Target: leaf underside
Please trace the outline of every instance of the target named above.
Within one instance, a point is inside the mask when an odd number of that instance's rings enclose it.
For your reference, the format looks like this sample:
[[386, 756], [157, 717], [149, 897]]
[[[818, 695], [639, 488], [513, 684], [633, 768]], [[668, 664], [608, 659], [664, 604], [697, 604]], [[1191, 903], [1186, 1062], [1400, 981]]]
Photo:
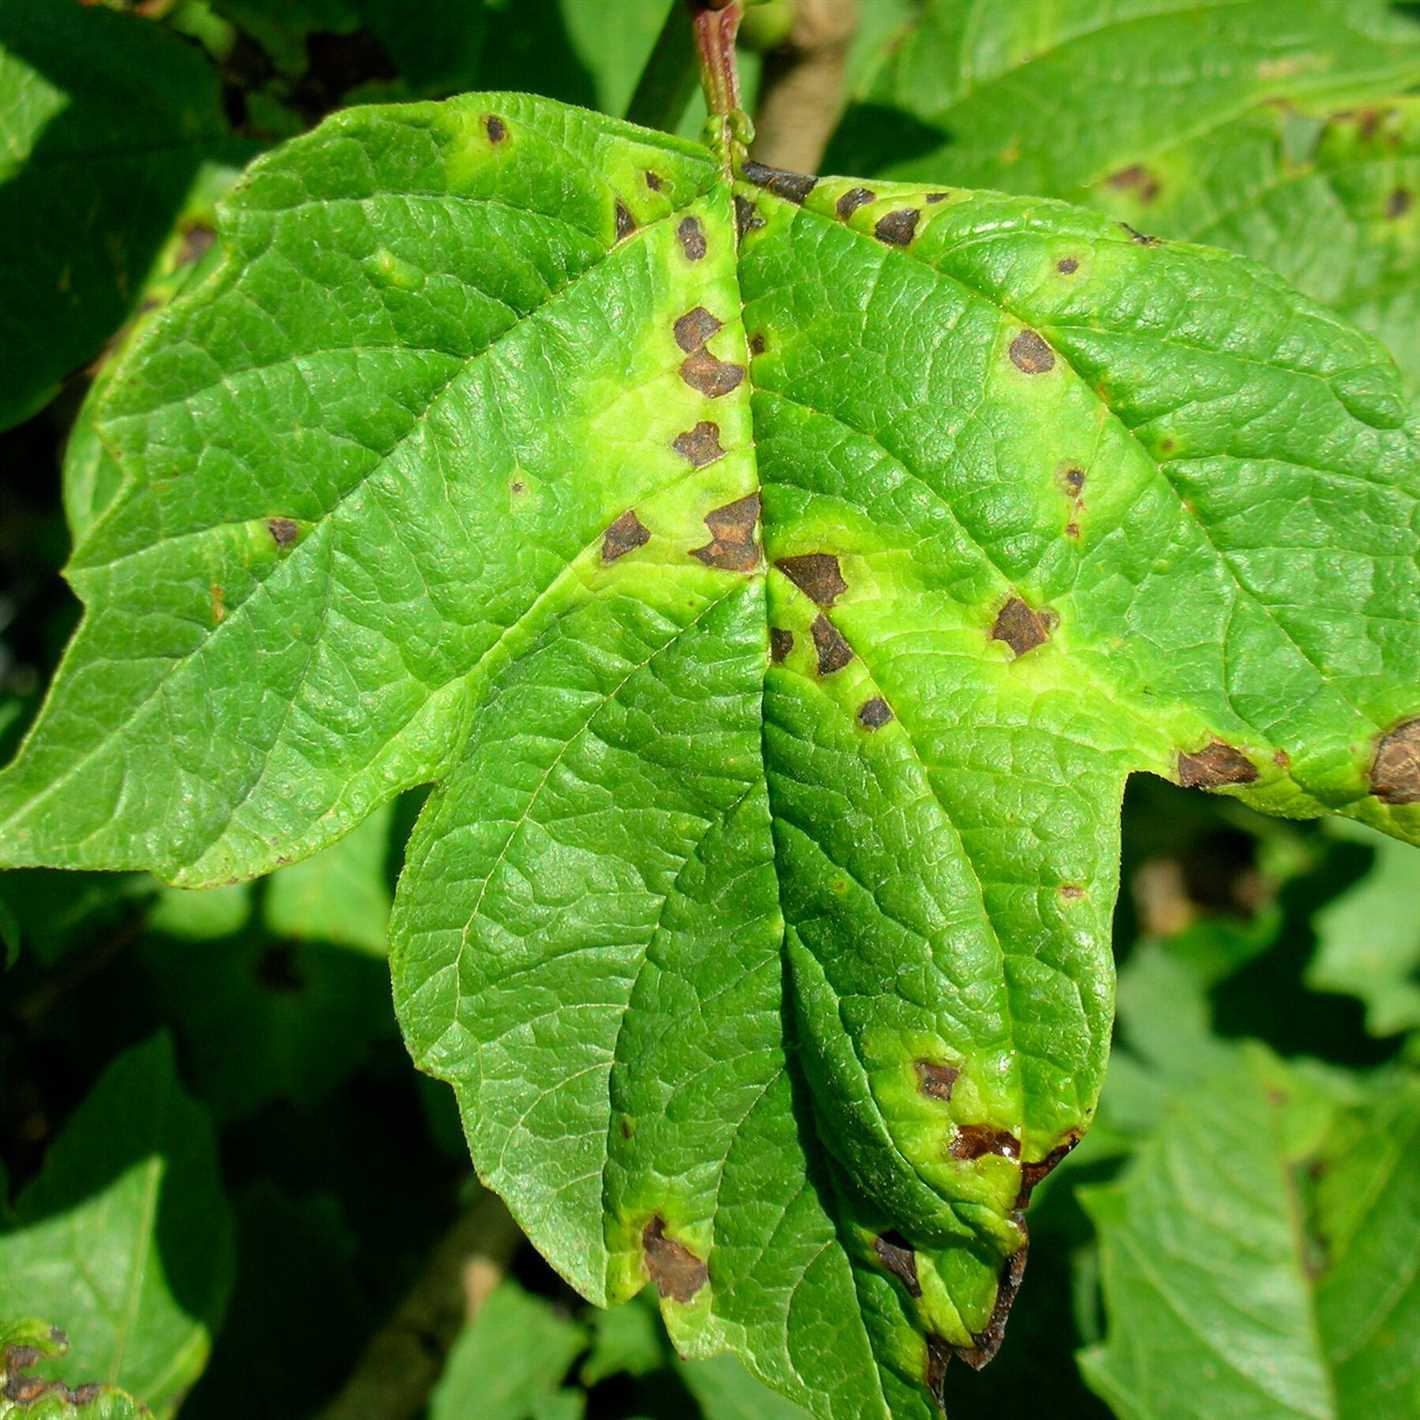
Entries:
[[0, 785], [0, 820], [8, 862], [153, 870], [190, 887], [258, 874], [330, 842], [405, 787], [436, 784], [413, 834], [391, 924], [396, 1005], [414, 1059], [457, 1090], [476, 1167], [559, 1271], [593, 1301], [621, 1302], [651, 1280], [683, 1352], [732, 1351], [818, 1417], [927, 1416], [955, 1357], [979, 1366], [995, 1352], [1024, 1262], [1029, 1190], [1089, 1124], [1109, 1046], [1119, 801], [1127, 774], [1144, 769], [1293, 817], [1341, 812], [1413, 841], [1420, 836], [1416, 439], [1394, 369], [1375, 345], [1244, 259], [1138, 238], [1108, 218], [1042, 200], [785, 175], [747, 165], [732, 186], [707, 150], [540, 99], [501, 94], [345, 113], [254, 165], [224, 213], [224, 263], [157, 318], [111, 381], [95, 425], [123, 480], [80, 536], [68, 574], [88, 609], [42, 717]]

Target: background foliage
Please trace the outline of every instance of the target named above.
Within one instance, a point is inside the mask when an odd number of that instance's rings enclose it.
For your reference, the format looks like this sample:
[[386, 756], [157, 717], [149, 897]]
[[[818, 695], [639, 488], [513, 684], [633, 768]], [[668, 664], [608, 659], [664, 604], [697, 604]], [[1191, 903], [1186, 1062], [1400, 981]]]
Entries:
[[[0, 883], [0, 1352], [7, 1356], [0, 1414], [133, 1414], [124, 1390], [159, 1415], [246, 1415], [255, 1396], [278, 1395], [283, 1416], [339, 1415], [350, 1376], [385, 1353], [429, 1416], [521, 1420], [702, 1415], [706, 1420], [797, 1415], [730, 1361], [677, 1362], [649, 1303], [602, 1314], [580, 1305], [476, 1189], [451, 1099], [410, 1070], [390, 1009], [383, 926], [416, 802], [403, 799], [330, 850], [253, 884], [186, 894], [141, 877], [17, 872]], [[1098, 1125], [1032, 1206], [1032, 1261], [999, 1362], [948, 1382], [954, 1414], [1038, 1414], [1043, 1389], [1058, 1415], [1396, 1417], [1420, 1411], [1420, 1202], [1413, 1167], [1420, 1131], [1420, 852], [1355, 827], [1267, 822], [1234, 805], [1136, 778], [1125, 805], [1118, 1039]], [[113, 476], [79, 409], [113, 349], [211, 260], [213, 204], [249, 157], [347, 103], [518, 88], [621, 114], [668, 10], [667, 0], [396, 3], [392, 0], [211, 0], [80, 6], [53, 0], [0, 1], [0, 414], [8, 479], [0, 508], [0, 737], [8, 759], [77, 615], [57, 573], [72, 534], [104, 504]], [[1307, 0], [1281, 25], [1271, 4], [1080, 3], [1066, 22], [1055, 4], [868, 0], [847, 72], [853, 99], [824, 166], [869, 175], [917, 175], [1089, 201], [1143, 229], [1246, 250], [1387, 340], [1411, 380], [1420, 379], [1420, 148], [1416, 142], [1420, 35], [1411, 7]], [[474, 1263], [475, 1321], [433, 1314], [422, 1369], [388, 1354], [391, 1316], [451, 1254]], [[1155, 50], [1174, 56], [1166, 72], [1142, 63]]]

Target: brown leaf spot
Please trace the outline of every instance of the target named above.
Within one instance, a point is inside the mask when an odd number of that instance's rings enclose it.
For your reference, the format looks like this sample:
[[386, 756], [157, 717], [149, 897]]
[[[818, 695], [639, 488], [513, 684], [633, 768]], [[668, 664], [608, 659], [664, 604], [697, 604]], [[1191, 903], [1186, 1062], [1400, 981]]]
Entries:
[[950, 195], [947, 191], [936, 191], [925, 194], [925, 201], [930, 204], [936, 204], [941, 202], [947, 200]]
[[1118, 190], [1133, 190], [1137, 195], [1141, 203], [1148, 204], [1156, 199], [1160, 190], [1158, 180], [1143, 165], [1135, 163], [1114, 173], [1107, 180], [1110, 186]]
[[756, 492], [710, 511], [703, 518], [712, 535], [712, 541], [704, 547], [693, 550], [691, 554], [707, 565], [730, 571], [750, 572], [759, 564], [760, 550], [754, 536], [760, 510], [760, 495]]
[[696, 467], [702, 467], [724, 456], [725, 450], [721, 447], [718, 436], [720, 427], [712, 421], [700, 421], [691, 429], [677, 436], [672, 445], [676, 452], [686, 458]]
[[955, 1084], [961, 1073], [958, 1068], [925, 1059], [919, 1059], [914, 1062], [919, 1082], [918, 1088], [920, 1093], [927, 1097], [950, 1102]]
[[991, 638], [1005, 642], [1017, 658], [1048, 641], [1055, 621], [1053, 613], [1033, 609], [1021, 598], [1013, 596], [1007, 601], [998, 614], [991, 631]]
[[858, 208], [875, 200], [875, 194], [872, 190], [862, 187], [854, 187], [844, 192], [839, 198], [835, 206], [835, 210], [839, 218], [846, 220]]
[[954, 1347], [955, 1354], [974, 1370], [980, 1370], [995, 1357], [1001, 1346], [1010, 1312], [1022, 1281], [1027, 1258], [1028, 1244], [1024, 1244], [1005, 1261], [998, 1279], [998, 1290], [991, 1318], [983, 1331], [973, 1334], [974, 1346], [970, 1348]]
[[647, 1270], [660, 1295], [681, 1303], [689, 1302], [709, 1278], [705, 1262], [681, 1244], [666, 1236], [664, 1220], [657, 1214], [645, 1226], [642, 1239]]
[[718, 398], [733, 391], [744, 380], [745, 370], [742, 365], [720, 360], [708, 351], [702, 348], [689, 355], [680, 367], [681, 378], [689, 385], [709, 398]]
[[504, 141], [507, 136], [507, 129], [502, 117], [490, 114], [485, 116], [484, 121], [485, 130], [490, 142], [496, 145]]
[[948, 1149], [950, 1157], [961, 1160], [972, 1160], [988, 1155], [1012, 1159], [1019, 1159], [1019, 1142], [1011, 1132], [998, 1129], [987, 1123], [959, 1125]]
[[674, 338], [683, 352], [692, 353], [703, 348], [707, 341], [723, 328], [723, 323], [703, 306], [697, 306], [680, 317], [674, 324]]
[[1284, 770], [1289, 769], [1292, 761], [1288, 752], [1283, 749], [1278, 749], [1273, 756], [1274, 763], [1280, 768]]
[[888, 213], [879, 219], [874, 228], [874, 234], [877, 239], [886, 243], [906, 247], [913, 239], [920, 214], [919, 209], [900, 209]]
[[780, 628], [770, 628], [770, 644], [771, 660], [776, 664], [784, 661], [792, 650], [794, 642], [793, 634], [789, 630]]
[[224, 588], [220, 584], [213, 582], [210, 587], [212, 620], [214, 624], [220, 624], [225, 618]]
[[1014, 338], [1009, 348], [1010, 359], [1015, 366], [1026, 374], [1035, 375], [1050, 371], [1055, 366], [1055, 356], [1053, 350], [1037, 332], [1025, 328]]
[[1061, 475], [1062, 480], [1068, 492], [1077, 499], [1080, 495], [1086, 482], [1086, 474], [1082, 468], [1073, 465], [1066, 468]]
[[846, 666], [854, 657], [854, 653], [839, 631], [820, 613], [810, 625], [818, 656], [818, 671], [820, 675], [828, 675]]
[[677, 227], [677, 236], [683, 252], [688, 260], [697, 261], [703, 258], [707, 251], [707, 244], [702, 225], [696, 217], [686, 216]]
[[651, 535], [649, 531], [641, 522], [634, 509], [628, 509], [611, 523], [605, 532], [601, 556], [604, 564], [610, 563], [648, 542]]
[[644, 175], [646, 185], [650, 190], [658, 192], [662, 191], [664, 187], [664, 181], [658, 174], [651, 170], [645, 170]]
[[876, 730], [890, 722], [895, 716], [885, 700], [880, 697], [873, 697], [864, 702], [859, 708], [857, 715], [859, 722], [868, 730]]
[[288, 546], [296, 540], [300, 533], [299, 525], [291, 519], [282, 517], [274, 517], [267, 520], [268, 531], [278, 547], [283, 548]]
[[1077, 522], [1071, 521], [1065, 525], [1065, 532], [1067, 536], [1077, 539], [1080, 535], [1080, 529]]
[[1197, 753], [1179, 752], [1177, 770], [1179, 783], [1184, 787], [1214, 787], [1222, 785], [1251, 783], [1258, 778], [1258, 771], [1254, 764], [1237, 749], [1216, 739]]
[[824, 553], [811, 553], [778, 559], [774, 565], [819, 606], [831, 607], [837, 597], [847, 590], [847, 584], [842, 577], [838, 557]]
[[757, 206], [751, 201], [737, 194], [734, 199], [736, 217], [737, 239], [742, 242], [749, 233], [766, 225], [765, 219], [759, 214]]
[[749, 338], [748, 347], [752, 356], [757, 356], [763, 354], [766, 348], [766, 338], [762, 332], [757, 332]]
[[183, 266], [194, 264], [203, 257], [215, 242], [215, 232], [209, 225], [199, 222], [191, 225], [184, 231], [176, 265]]
[[1372, 792], [1380, 801], [1392, 804], [1406, 804], [1420, 802], [1420, 717], [1400, 724], [1380, 739], [1370, 773]]
[[619, 197], [615, 203], [615, 233], [617, 242], [627, 238], [636, 231], [637, 225], [633, 216], [624, 202]]
[[1067, 901], [1077, 901], [1082, 899], [1087, 895], [1084, 887], [1072, 883], [1060, 884], [1058, 891], [1061, 898]]
[[98, 1398], [101, 1388], [98, 1383], [90, 1382], [75, 1388], [67, 1389], [67, 1400], [72, 1405], [80, 1406], [88, 1404]]
[[1144, 233], [1135, 228], [1127, 222], [1120, 222], [1121, 228], [1126, 231], [1134, 242], [1146, 246], [1156, 246], [1161, 244], [1161, 239], [1156, 236]]
[[945, 1412], [945, 1397], [944, 1390], [946, 1375], [954, 1350], [950, 1343], [938, 1335], [930, 1334], [926, 1336], [926, 1356], [924, 1378], [927, 1389], [939, 1407]]
[[1080, 1141], [1080, 1134], [1072, 1133], [1059, 1145], [1053, 1149], [1040, 1161], [1022, 1163], [1020, 1188], [1014, 1205], [1017, 1210], [1023, 1210], [1028, 1207], [1033, 1191], [1074, 1149]]
[[1405, 215], [1412, 208], [1414, 201], [1414, 194], [1406, 188], [1397, 187], [1389, 195], [1386, 206], [1386, 216], [1390, 219], [1397, 219]]
[[792, 172], [752, 161], [745, 163], [741, 171], [745, 180], [791, 202], [802, 204], [817, 183], [817, 177]]
[[1072, 257], [1067, 257], [1060, 260], [1057, 264], [1057, 271], [1064, 275], [1072, 275], [1078, 270], [1079, 266], [1078, 260]]
[[917, 1271], [915, 1252], [905, 1238], [895, 1231], [888, 1231], [874, 1238], [873, 1249], [887, 1270], [899, 1279], [912, 1297], [920, 1297], [922, 1293]]

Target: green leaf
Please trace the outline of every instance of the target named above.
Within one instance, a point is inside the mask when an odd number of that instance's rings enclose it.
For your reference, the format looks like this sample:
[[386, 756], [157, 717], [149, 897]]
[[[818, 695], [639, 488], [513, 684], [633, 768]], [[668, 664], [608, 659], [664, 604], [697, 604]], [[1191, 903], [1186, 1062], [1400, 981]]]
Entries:
[[1415, 904], [1420, 901], [1420, 855], [1413, 846], [1388, 840], [1360, 826], [1349, 826], [1345, 836], [1373, 848], [1375, 858], [1367, 875], [1314, 916], [1318, 950], [1307, 972], [1307, 984], [1315, 990], [1348, 994], [1358, 998], [1366, 1005], [1368, 1029], [1377, 1036], [1391, 1035], [1420, 1028], [1420, 923], [1416, 918]]
[[213, 1134], [205, 1115], [181, 1090], [168, 1040], [161, 1036], [120, 1056], [105, 1074], [49, 1151], [42, 1173], [18, 1198], [13, 1223], [0, 1232], [0, 1316], [37, 1312], [55, 1319], [72, 1342], [66, 1372], [130, 1391], [160, 1416], [170, 1415], [204, 1366], [231, 1284], [231, 1221], [219, 1184]]
[[1386, 343], [1416, 388], [1420, 380], [1420, 100], [1392, 96], [1420, 79], [1420, 27], [1376, 1], [1294, 0], [1281, 26], [1271, 0], [1179, 6], [1150, 0], [1122, 7], [1062, 6], [1048, 0], [994, 6], [983, 0], [934, 0], [868, 81], [836, 140], [830, 160], [895, 177], [930, 178], [1087, 201], [1149, 233], [1227, 247], [1254, 256]]
[[13, 1322], [0, 1321], [0, 1420], [139, 1420], [152, 1414], [126, 1393], [109, 1386], [86, 1382], [72, 1386], [26, 1374], [42, 1360], [55, 1360], [68, 1351], [68, 1339], [62, 1331], [36, 1319]]
[[582, 1327], [556, 1312], [549, 1303], [530, 1294], [511, 1279], [503, 1281], [487, 1300], [472, 1323], [456, 1339], [443, 1375], [430, 1402], [430, 1420], [464, 1420], [475, 1414], [482, 1420], [529, 1420], [544, 1413], [539, 1406], [554, 1397], [573, 1361], [586, 1345]]
[[232, 141], [219, 107], [218, 79], [193, 49], [155, 24], [95, 7], [56, 5], [47, 0], [0, 0], [0, 227], [6, 246], [0, 274], [0, 429], [24, 419], [53, 395], [61, 378], [91, 358], [127, 315], [204, 162], [229, 155]]
[[224, 212], [221, 267], [162, 313], [124, 358], [97, 417], [124, 484], [79, 541], [68, 573], [88, 610], [43, 714], [0, 786], [0, 832], [7, 861], [150, 869], [188, 886], [250, 876], [329, 844], [406, 786], [436, 782], [412, 838], [390, 928], [396, 1005], [416, 1063], [456, 1087], [476, 1167], [557, 1269], [592, 1301], [623, 1302], [651, 1281], [682, 1353], [736, 1352], [756, 1374], [820, 1417], [927, 1416], [950, 1359], [989, 1360], [1021, 1276], [1028, 1192], [1090, 1123], [1109, 1045], [1120, 798], [1128, 774], [1147, 770], [1294, 818], [1337, 812], [1419, 838], [1415, 424], [1383, 351], [1252, 263], [1221, 252], [1138, 240], [1103, 216], [1038, 200], [783, 175], [748, 165], [733, 187], [709, 150], [540, 99], [493, 93], [432, 105], [351, 110], [254, 165]]
[[730, 1355], [682, 1363], [679, 1372], [687, 1387], [700, 1405], [704, 1420], [805, 1420], [806, 1413], [798, 1406], [770, 1392]]
[[1343, 1110], [1258, 1047], [1250, 1047], [1176, 1100], [1118, 1185], [1087, 1190], [1082, 1194], [1101, 1235], [1103, 1287], [1111, 1325], [1105, 1343], [1082, 1356], [1086, 1378], [1123, 1420], [1181, 1420], [1217, 1416], [1330, 1420], [1411, 1415], [1420, 1401], [1420, 1236], [1415, 1227], [1420, 1185], [1411, 1163], [1420, 1140], [1420, 1086], [1414, 1079], [1389, 1082], [1362, 1108]]

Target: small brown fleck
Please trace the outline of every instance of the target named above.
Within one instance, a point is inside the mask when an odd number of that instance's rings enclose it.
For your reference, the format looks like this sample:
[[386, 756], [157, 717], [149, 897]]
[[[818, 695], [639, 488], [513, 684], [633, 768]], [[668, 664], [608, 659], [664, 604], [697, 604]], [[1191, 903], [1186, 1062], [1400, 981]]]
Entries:
[[1119, 190], [1132, 190], [1136, 192], [1141, 203], [1148, 204], [1156, 199], [1160, 190], [1158, 179], [1142, 165], [1135, 163], [1114, 173], [1107, 180], [1109, 185]]
[[741, 365], [720, 360], [707, 350], [700, 349], [687, 356], [680, 366], [680, 376], [686, 383], [711, 399], [722, 397], [737, 388], [744, 379], [746, 369]]
[[642, 1236], [643, 1247], [647, 1270], [661, 1297], [684, 1303], [691, 1301], [708, 1279], [708, 1270], [705, 1262], [681, 1244], [666, 1236], [664, 1220], [657, 1214], [647, 1223]]
[[885, 700], [880, 697], [873, 697], [863, 703], [857, 713], [858, 721], [869, 730], [877, 730], [891, 721], [895, 716]]
[[908, 246], [913, 239], [920, 214], [919, 209], [899, 209], [888, 213], [879, 219], [874, 228], [874, 234], [879, 241], [899, 246]]
[[88, 1404], [98, 1398], [101, 1388], [98, 1383], [90, 1382], [75, 1388], [68, 1389], [66, 1398], [70, 1404], [80, 1406]]
[[697, 261], [703, 258], [707, 251], [707, 244], [702, 224], [694, 216], [687, 216], [678, 225], [677, 236], [684, 254], [688, 260]]
[[1156, 246], [1161, 244], [1161, 239], [1154, 235], [1143, 233], [1126, 222], [1120, 222], [1120, 226], [1128, 233], [1133, 241], [1143, 246]]
[[1196, 753], [1179, 752], [1177, 770], [1179, 782], [1183, 787], [1214, 787], [1222, 785], [1251, 783], [1258, 778], [1258, 771], [1254, 764], [1237, 749], [1218, 740], [1215, 740]]
[[1039, 1161], [1023, 1163], [1021, 1167], [1021, 1181], [1015, 1204], [1016, 1210], [1023, 1210], [1028, 1207], [1034, 1190], [1074, 1149], [1080, 1141], [1080, 1135], [1072, 1132], [1062, 1143], [1053, 1149]]
[[765, 219], [759, 214], [757, 206], [750, 200], [736, 194], [734, 200], [736, 216], [737, 239], [742, 242], [748, 234], [767, 225]]
[[288, 546], [296, 540], [300, 533], [299, 525], [291, 519], [282, 517], [274, 517], [267, 520], [268, 531], [278, 547], [283, 548]]
[[523, 481], [519, 480], [514, 480], [510, 485], [510, 491], [516, 494], [522, 494], [525, 490], [525, 485]]
[[998, 614], [991, 631], [991, 639], [1004, 641], [1018, 658], [1049, 640], [1054, 621], [1053, 613], [1045, 610], [1035, 610], [1019, 597], [1013, 596], [1007, 601]]
[[948, 1149], [950, 1157], [961, 1160], [972, 1160], [988, 1155], [992, 1155], [1010, 1159], [1019, 1159], [1019, 1142], [1011, 1132], [998, 1129], [988, 1123], [959, 1125]]
[[944, 1412], [946, 1407], [944, 1388], [947, 1371], [954, 1352], [953, 1346], [943, 1338], [933, 1333], [926, 1336], [925, 1385], [937, 1404]]
[[921, 1094], [930, 1098], [950, 1102], [956, 1081], [960, 1078], [960, 1070], [956, 1067], [925, 1059], [919, 1059], [914, 1062], [919, 1081], [918, 1089]]
[[1071, 883], [1060, 884], [1058, 891], [1061, 898], [1071, 902], [1083, 899], [1086, 895], [1085, 889], [1079, 885]]
[[794, 642], [793, 634], [789, 630], [780, 628], [770, 628], [770, 644], [771, 660], [776, 664], [784, 661], [792, 650]]
[[1283, 749], [1278, 749], [1274, 754], [1273, 759], [1275, 764], [1281, 769], [1286, 770], [1290, 768], [1291, 762], [1291, 758], [1287, 751]]
[[1162, 453], [1167, 454], [1171, 454], [1177, 447], [1175, 438], [1166, 435], [1160, 442], [1159, 448]]
[[[973, 1334], [974, 1346], [970, 1348], [954, 1347], [955, 1355], [975, 1370], [980, 1370], [995, 1357], [1003, 1341], [1008, 1318], [1023, 1278], [1028, 1250], [1028, 1241], [1006, 1259], [998, 1279], [998, 1291], [990, 1320], [983, 1331]], [[1024, 1234], [1024, 1220], [1018, 1220], [1019, 1224]]]
[[752, 356], [757, 356], [763, 354], [766, 348], [766, 340], [763, 332], [756, 332], [749, 340], [749, 350]]
[[1065, 532], [1067, 536], [1077, 539], [1080, 535], [1080, 529], [1077, 522], [1071, 521], [1065, 525]]
[[620, 1121], [620, 1130], [623, 1138], [630, 1139], [633, 1135], [633, 1127], [629, 1119], [623, 1117]]
[[920, 1297], [922, 1293], [917, 1271], [915, 1251], [903, 1236], [895, 1231], [888, 1231], [874, 1238], [873, 1249], [887, 1270], [899, 1279], [912, 1297]]
[[1015, 366], [1026, 374], [1035, 375], [1050, 371], [1055, 366], [1055, 355], [1048, 343], [1034, 330], [1024, 329], [1014, 338], [1009, 348], [1010, 359]]
[[1383, 802], [1393, 804], [1407, 804], [1420, 802], [1420, 717], [1401, 723], [1382, 737], [1378, 743], [1370, 774], [1372, 793]]
[[1074, 274], [1079, 268], [1079, 264], [1078, 260], [1072, 257], [1067, 257], [1060, 260], [1057, 264], [1057, 269], [1061, 274], [1068, 275]]
[[820, 675], [833, 674], [854, 660], [854, 653], [843, 635], [820, 613], [810, 625], [818, 656], [818, 671]]
[[1405, 215], [1412, 208], [1414, 201], [1414, 194], [1406, 188], [1397, 187], [1389, 195], [1386, 206], [1386, 216], [1390, 219], [1397, 219]]
[[703, 467], [724, 456], [725, 452], [719, 441], [719, 426], [711, 421], [700, 421], [691, 429], [677, 436], [672, 447], [696, 467]]
[[741, 172], [745, 180], [791, 202], [802, 204], [817, 183], [817, 177], [792, 172], [752, 161], [744, 164]]
[[213, 582], [210, 589], [211, 601], [211, 613], [214, 624], [218, 624], [224, 620], [226, 614], [224, 600], [225, 595], [223, 585]]
[[624, 202], [619, 197], [615, 203], [615, 233], [617, 242], [624, 240], [633, 234], [637, 228], [636, 221]]
[[660, 175], [651, 170], [645, 170], [644, 175], [646, 185], [650, 190], [658, 192], [662, 191], [664, 187], [664, 182]]
[[936, 191], [925, 194], [925, 201], [930, 204], [936, 204], [948, 199], [950, 195], [947, 191]]
[[707, 565], [730, 571], [749, 572], [759, 565], [760, 551], [754, 535], [760, 512], [760, 495], [756, 492], [710, 511], [703, 518], [712, 535], [712, 540], [706, 546], [692, 550], [692, 555]]
[[215, 242], [215, 232], [211, 226], [198, 222], [185, 229], [177, 259], [177, 265], [182, 266], [194, 264], [208, 252]]
[[674, 338], [684, 353], [692, 353], [704, 347], [707, 341], [723, 328], [723, 323], [703, 306], [697, 306], [677, 319], [674, 325]]
[[496, 145], [504, 141], [507, 135], [507, 129], [505, 123], [499, 116], [490, 114], [485, 116], [484, 123], [486, 133], [490, 142]]
[[606, 530], [601, 554], [603, 563], [607, 565], [648, 542], [651, 535], [649, 531], [641, 522], [634, 509], [628, 509], [615, 519]]
[[1085, 470], [1077, 466], [1070, 466], [1064, 470], [1062, 477], [1064, 484], [1071, 494], [1078, 497], [1082, 491], [1086, 480]]
[[830, 608], [838, 596], [849, 588], [841, 574], [839, 560], [835, 555], [823, 553], [810, 553], [778, 559], [774, 565], [818, 605]]
[[875, 194], [872, 190], [862, 187], [853, 187], [842, 194], [835, 205], [835, 210], [839, 218], [846, 220], [858, 208], [875, 200]]

